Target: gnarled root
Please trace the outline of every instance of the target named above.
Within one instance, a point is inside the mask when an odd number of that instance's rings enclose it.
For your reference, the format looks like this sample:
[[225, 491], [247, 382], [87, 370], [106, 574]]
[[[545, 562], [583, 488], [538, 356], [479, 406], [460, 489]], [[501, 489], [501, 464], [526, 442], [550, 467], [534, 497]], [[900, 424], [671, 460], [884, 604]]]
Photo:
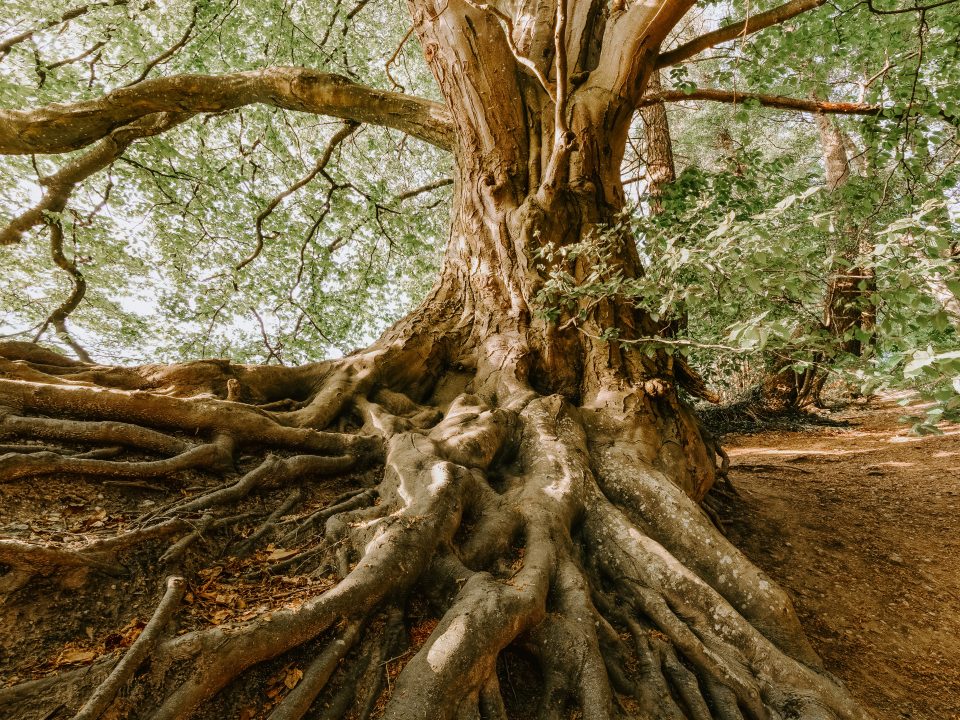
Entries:
[[[509, 718], [520, 706], [535, 707], [540, 718], [865, 719], [866, 715], [826, 671], [804, 637], [788, 597], [724, 538], [697, 504], [712, 476], [705, 470], [680, 478], [707, 453], [694, 423], [677, 401], [627, 393], [617, 405], [634, 407], [633, 421], [602, 406], [578, 409], [560, 396], [540, 396], [525, 385], [522, 374], [483, 370], [484, 399], [463, 391], [442, 401], [415, 400], [384, 384], [384, 365], [324, 366], [288, 412], [267, 412], [235, 399], [193, 398], [127, 389], [100, 389], [63, 380], [91, 368], [78, 363], [57, 364], [41, 356], [54, 382], [0, 380], [0, 403], [10, 409], [0, 423], [0, 433], [26, 446], [39, 441], [59, 449], [4, 455], [8, 486], [51, 476], [88, 480], [204, 474], [205, 482], [121, 527], [72, 541], [0, 540], [0, 562], [9, 568], [8, 608], [27, 599], [31, 577], [81, 565], [93, 574], [121, 570], [121, 592], [144, 574], [172, 565], [188, 579], [185, 603], [175, 618], [188, 632], [161, 640], [151, 632], [149, 666], [138, 678], [128, 666], [143, 660], [135, 643], [127, 666], [102, 655], [90, 677], [74, 672], [0, 691], [0, 715], [15, 717], [27, 707], [41, 715], [59, 703], [74, 713], [83, 705], [143, 719], [182, 720], [215, 702], [215, 715], [233, 716], [242, 706], [272, 720], [323, 718]], [[139, 455], [133, 460], [77, 459], [71, 446], [109, 443]], [[243, 608], [212, 620], [196, 607], [240, 591], [251, 593]], [[527, 670], [519, 686], [508, 673], [519, 657]], [[326, 426], [336, 420], [343, 433], [295, 425]], [[221, 376], [243, 374], [221, 365]]]

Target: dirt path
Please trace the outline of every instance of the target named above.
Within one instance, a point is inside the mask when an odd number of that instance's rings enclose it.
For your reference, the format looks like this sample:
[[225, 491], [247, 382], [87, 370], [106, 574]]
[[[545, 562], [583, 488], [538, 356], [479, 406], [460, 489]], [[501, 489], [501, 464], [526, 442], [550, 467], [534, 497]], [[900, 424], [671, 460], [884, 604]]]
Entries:
[[851, 422], [851, 427], [814, 429], [795, 433], [774, 432], [727, 437], [725, 444], [731, 457], [731, 479], [743, 498], [725, 507], [731, 539], [790, 592], [812, 641], [828, 666], [880, 720], [960, 720], [960, 426], [945, 427], [943, 436], [914, 437], [897, 419], [905, 411], [889, 400], [833, 416]]

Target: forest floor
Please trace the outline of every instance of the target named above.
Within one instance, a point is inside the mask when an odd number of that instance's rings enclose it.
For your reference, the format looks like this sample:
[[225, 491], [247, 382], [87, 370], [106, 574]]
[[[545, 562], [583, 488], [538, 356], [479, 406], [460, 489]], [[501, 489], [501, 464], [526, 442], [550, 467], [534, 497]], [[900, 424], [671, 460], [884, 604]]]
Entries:
[[[823, 414], [818, 425], [802, 425], [792, 418], [788, 427], [723, 438], [731, 460], [730, 478], [741, 495], [721, 509], [730, 538], [792, 595], [808, 635], [829, 668], [879, 720], [960, 720], [960, 426], [944, 427], [944, 435], [917, 437], [897, 418], [905, 412], [890, 397]], [[75, 589], [67, 593], [50, 577], [30, 585], [31, 603], [0, 605], [0, 628], [19, 628], [19, 633], [0, 632], [0, 687], [89, 662], [106, 652], [118, 652], [133, 639], [155, 603], [156, 588], [148, 584], [149, 574], [137, 574], [130, 580], [93, 584], [76, 577]], [[27, 481], [0, 484], [0, 531], [25, 540], [68, 538], [122, 527], [134, 501], [141, 511], [177, 494], [176, 488], [141, 488], [64, 480]], [[290, 585], [295, 579], [275, 576], [269, 585], [238, 579], [244, 569], [224, 564], [201, 572], [203, 584], [191, 588], [181, 620], [181, 630], [240, 618], [317, 591], [314, 586]], [[284, 683], [290, 660], [264, 669], [274, 690]], [[309, 501], [319, 507], [345, 488], [333, 486]], [[248, 560], [259, 565], [283, 549], [269, 548]], [[250, 497], [250, 507], [267, 500]]]
[[825, 416], [846, 423], [845, 427], [808, 427], [799, 432], [772, 431], [726, 436], [723, 443], [731, 458], [730, 478], [742, 497], [725, 505], [722, 512], [730, 539], [792, 595], [807, 633], [828, 667], [879, 720], [960, 720], [960, 426], [943, 426], [944, 435], [916, 436], [898, 418], [906, 412], [891, 397], [851, 406]]

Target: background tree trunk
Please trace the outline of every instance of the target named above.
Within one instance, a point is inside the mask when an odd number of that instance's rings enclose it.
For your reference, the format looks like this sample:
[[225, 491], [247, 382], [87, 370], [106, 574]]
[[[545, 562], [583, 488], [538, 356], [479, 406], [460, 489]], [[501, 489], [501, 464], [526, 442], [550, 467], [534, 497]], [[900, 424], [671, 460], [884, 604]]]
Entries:
[[[869, 296], [875, 289], [873, 270], [858, 264], [858, 258], [866, 257], [870, 251], [869, 234], [850, 220], [841, 200], [836, 200], [835, 205], [840, 226], [835, 234], [836, 242], [831, 251], [836, 260], [828, 275], [821, 325], [817, 329], [832, 338], [836, 349], [818, 353], [811, 364], [800, 372], [794, 368], [794, 359], [787, 357], [780, 359], [764, 383], [766, 397], [776, 405], [797, 407], [810, 403], [822, 405], [821, 393], [828, 378], [831, 364], [839, 353], [859, 355], [864, 351], [862, 340], [852, 331], [869, 332], [875, 323], [875, 310], [869, 302]], [[837, 197], [853, 175], [849, 152], [852, 142], [830, 117], [820, 113], [815, 116], [824, 163], [827, 191]]]
[[[651, 214], [659, 214], [662, 210], [662, 198], [665, 186], [676, 181], [676, 173], [670, 129], [665, 104], [660, 101], [640, 109], [640, 115], [644, 130], [646, 173], [648, 185], [647, 193], [649, 198]], [[660, 72], [657, 71], [651, 74], [647, 92], [656, 95], [662, 92]]]

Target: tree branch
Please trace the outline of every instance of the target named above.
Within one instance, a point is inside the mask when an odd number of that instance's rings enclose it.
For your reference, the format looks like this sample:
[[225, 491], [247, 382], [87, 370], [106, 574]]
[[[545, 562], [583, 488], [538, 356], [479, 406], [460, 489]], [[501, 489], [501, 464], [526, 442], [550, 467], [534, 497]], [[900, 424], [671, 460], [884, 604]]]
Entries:
[[128, 87], [143, 81], [155, 66], [166, 62], [175, 54], [187, 44], [196, 26], [200, 6], [200, 2], [195, 2], [193, 7], [191, 19], [186, 29], [178, 41], [170, 47], [147, 62], [140, 74], [136, 79], [126, 85]]
[[112, 0], [107, 2], [92, 3], [74, 8], [63, 14], [60, 18], [48, 21], [44, 24], [0, 41], [0, 59], [4, 58], [10, 51], [14, 45], [24, 42], [37, 33], [66, 23], [85, 14], [95, 8], [127, 5], [128, 0]]
[[67, 259], [63, 252], [63, 230], [60, 218], [50, 221], [50, 243], [51, 255], [56, 265], [70, 275], [73, 288], [69, 296], [59, 305], [52, 312], [41, 326], [34, 338], [34, 343], [39, 339], [48, 326], [52, 324], [57, 335], [64, 343], [70, 347], [81, 361], [92, 364], [92, 360], [87, 352], [70, 334], [66, 325], [66, 319], [79, 305], [85, 295], [87, 285], [84, 276], [77, 267], [75, 259]]
[[221, 112], [250, 104], [260, 103], [291, 110], [327, 115], [396, 129], [445, 149], [452, 147], [453, 124], [448, 111], [442, 104], [424, 99], [371, 88], [354, 83], [344, 77], [303, 68], [280, 66], [217, 76], [203, 75], [183, 75], [146, 80], [131, 87], [114, 90], [97, 100], [47, 106], [30, 110], [0, 110], [0, 154], [59, 153], [81, 148], [146, 115], [162, 112], [189, 113]]
[[767, 11], [730, 24], [694, 39], [676, 48], [658, 56], [656, 65], [657, 69], [677, 64], [705, 50], [725, 42], [748, 35], [770, 26], [781, 23], [797, 15], [817, 8], [824, 4], [827, 0], [791, 0], [791, 1]]
[[360, 124], [348, 120], [332, 137], [323, 153], [309, 172], [295, 183], [275, 196], [258, 215], [255, 222], [257, 241], [253, 251], [236, 265], [235, 270], [239, 271], [258, 257], [262, 251], [264, 244], [263, 224], [266, 219], [284, 199], [309, 183], [319, 174], [324, 171], [337, 147], [345, 140], [356, 131]]
[[531, 71], [538, 80], [552, 102], [556, 103], [556, 97], [555, 90], [547, 77], [541, 70], [534, 60], [525, 56], [517, 47], [514, 41], [514, 23], [512, 17], [498, 8], [493, 4], [476, 2], [472, 0], [464, 0], [468, 5], [482, 11], [490, 12], [499, 21], [504, 33], [504, 37], [509, 48], [516, 61]]
[[755, 101], [764, 106], [787, 110], [806, 112], [817, 112], [829, 114], [849, 114], [872, 115], [879, 114], [883, 108], [875, 105], [853, 102], [836, 102], [802, 99], [753, 93], [745, 93], [707, 88], [700, 88], [690, 93], [674, 90], [644, 96], [637, 107], [644, 107], [660, 102], [676, 102], [702, 100], [731, 103], [742, 103], [748, 101]]
[[642, 84], [656, 55], [657, 50], [669, 32], [675, 27], [694, 4], [694, 0], [664, 0], [656, 3], [634, 2], [625, 8], [625, 3], [615, 3], [609, 20], [597, 66], [590, 74], [589, 79], [579, 90], [581, 94], [591, 92], [595, 89], [604, 90], [625, 98], [632, 102], [636, 101], [643, 90]]
[[398, 195], [393, 199], [392, 203], [398, 203], [425, 193], [453, 184], [454, 180], [451, 178], [443, 178], [409, 190]]
[[914, 6], [906, 8], [889, 10], [884, 10], [876, 8], [871, 0], [865, 0], [870, 12], [879, 15], [888, 15], [901, 14], [911, 12], [924, 12], [957, 2], [957, 0], [943, 0], [923, 6], [915, 4]]

